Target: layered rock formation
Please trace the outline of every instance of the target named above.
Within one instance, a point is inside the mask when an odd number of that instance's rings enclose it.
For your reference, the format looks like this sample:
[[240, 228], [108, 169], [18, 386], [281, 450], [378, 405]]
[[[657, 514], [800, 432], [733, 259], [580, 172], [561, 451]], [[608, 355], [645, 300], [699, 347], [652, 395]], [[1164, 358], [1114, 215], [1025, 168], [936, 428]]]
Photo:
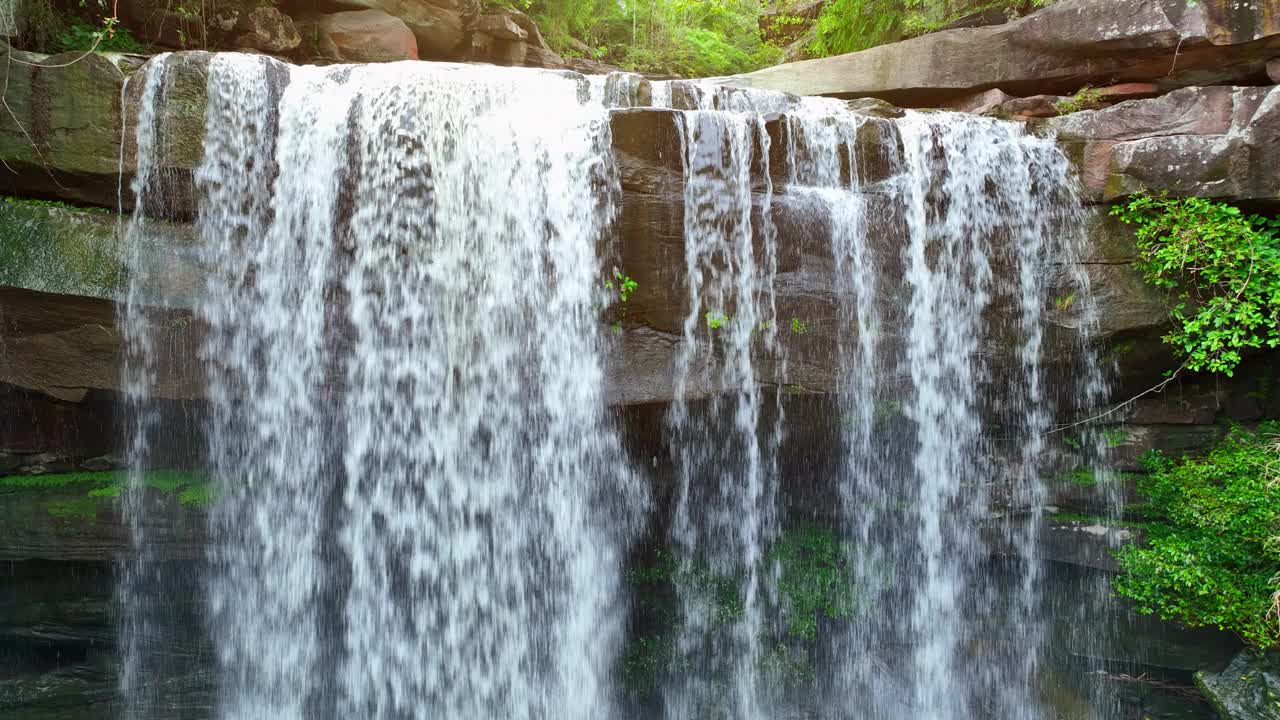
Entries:
[[1280, 8], [1265, 0], [1203, 0], [1194, 4], [1181, 0], [1062, 0], [1018, 21], [998, 26], [954, 29], [850, 54], [779, 65], [731, 79], [743, 85], [804, 95], [875, 96], [908, 106], [933, 107], [993, 87], [1015, 95], [1070, 94], [1086, 84], [1103, 85], [1135, 81], [1154, 81], [1164, 90], [1197, 85], [1265, 83], [1268, 63], [1280, 54]]

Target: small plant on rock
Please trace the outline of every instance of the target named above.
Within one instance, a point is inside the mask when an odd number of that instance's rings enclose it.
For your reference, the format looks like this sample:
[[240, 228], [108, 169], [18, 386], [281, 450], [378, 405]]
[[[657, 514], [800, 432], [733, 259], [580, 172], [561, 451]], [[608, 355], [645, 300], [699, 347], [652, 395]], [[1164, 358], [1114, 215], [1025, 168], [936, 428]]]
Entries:
[[1060, 115], [1065, 115], [1086, 110], [1097, 109], [1102, 106], [1104, 96], [1101, 90], [1086, 85], [1073, 96], [1056, 102], [1055, 107]]

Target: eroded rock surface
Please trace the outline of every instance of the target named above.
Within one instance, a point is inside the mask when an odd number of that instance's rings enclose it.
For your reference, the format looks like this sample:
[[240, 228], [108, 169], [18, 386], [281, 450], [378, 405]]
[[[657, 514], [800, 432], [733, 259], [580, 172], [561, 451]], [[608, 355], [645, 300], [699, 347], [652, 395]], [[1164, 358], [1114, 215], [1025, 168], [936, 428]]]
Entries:
[[1180, 0], [1062, 0], [1018, 21], [999, 26], [953, 29], [849, 54], [780, 65], [732, 78], [743, 85], [809, 95], [859, 96], [872, 95], [915, 107], [938, 106], [951, 98], [994, 87], [1013, 94], [1073, 93], [1084, 84], [1105, 85], [1126, 82], [1153, 82], [1163, 89], [1265, 79], [1267, 63], [1280, 53], [1280, 7], [1267, 0], [1203, 0], [1195, 4]]

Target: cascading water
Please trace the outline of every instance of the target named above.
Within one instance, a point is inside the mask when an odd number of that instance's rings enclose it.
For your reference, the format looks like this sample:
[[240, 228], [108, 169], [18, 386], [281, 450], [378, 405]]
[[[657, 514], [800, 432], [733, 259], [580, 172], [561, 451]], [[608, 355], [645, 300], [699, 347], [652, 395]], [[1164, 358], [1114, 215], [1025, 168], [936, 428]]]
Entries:
[[[695, 109], [682, 115], [686, 185], [684, 203], [685, 272], [688, 295], [682, 342], [674, 364], [675, 398], [668, 416], [670, 444], [677, 449], [678, 490], [671, 539], [680, 559], [682, 579], [677, 583], [684, 623], [678, 637], [677, 652], [700, 670], [663, 689], [667, 718], [695, 718], [716, 711], [743, 718], [762, 717], [770, 705], [758, 680], [770, 581], [763, 550], [777, 531], [775, 453], [782, 426], [762, 434], [762, 391], [756, 383], [756, 344], [775, 355], [777, 335], [773, 288], [776, 271], [776, 237], [767, 226], [762, 234], [763, 262], [756, 260], [752, 168], [756, 146], [767, 163], [767, 135], [758, 116]], [[717, 608], [707, 599], [706, 574], [724, 576], [745, 575], [741, 581], [742, 617], [725, 633], [715, 633]], [[690, 386], [717, 391], [705, 406], [690, 408]], [[769, 218], [769, 188], [761, 198], [763, 218]]]
[[[1067, 161], [1052, 142], [1026, 135], [1021, 126], [959, 115], [908, 115], [885, 132], [860, 133], [869, 119], [847, 112], [840, 102], [681, 86], [700, 110], [686, 113], [686, 257], [691, 297], [677, 382], [692, 368], [708, 288], [712, 306], [724, 303], [724, 275], [751, 275], [725, 257], [752, 234], [752, 175], [742, 168], [759, 152], [757, 171], [769, 178], [769, 137], [764, 131], [764, 113], [783, 111], [785, 193], [814, 199], [829, 228], [839, 320], [839, 386], [846, 453], [840, 491], [843, 531], [852, 543], [860, 613], [838, 641], [823, 712], [834, 717], [1041, 718], [1048, 712], [1037, 698], [1037, 666], [1042, 656], [1037, 551], [1045, 433], [1052, 413], [1040, 366], [1052, 259], [1072, 262], [1078, 206]], [[687, 557], [704, 562], [709, 538], [738, 554], [710, 565], [721, 572], [745, 572], [743, 617], [735, 625], [734, 665], [713, 660], [727, 650], [713, 645], [697, 666], [710, 669], [667, 690], [669, 715], [687, 718], [714, 702], [731, 717], [770, 717], [769, 690], [760, 686], [760, 640], [771, 624], [751, 614], [752, 603], [777, 600], [769, 587], [754, 588], [764, 548], [777, 533], [778, 475], [763, 476], [765, 495], [757, 491], [756, 469], [777, 463], [769, 454], [757, 461], [762, 423], [758, 397], [745, 390], [733, 423], [693, 430], [679, 387], [671, 421], [679, 454], [681, 493], [673, 536]], [[1014, 589], [1003, 593], [983, 586], [984, 529], [998, 520], [1014, 553], [1024, 559]], [[749, 340], [736, 325], [726, 341], [725, 370], [757, 371], [733, 357], [750, 357]], [[869, 137], [885, 166], [862, 176], [858, 164]], [[759, 216], [766, 257], [777, 255], [767, 203]], [[683, 628], [685, 644], [711, 635], [704, 618]], [[993, 344], [1017, 361], [1008, 367], [992, 367]], [[705, 684], [726, 682], [736, 694], [726, 701]], [[752, 377], [729, 375], [727, 387], [752, 386]], [[762, 131], [706, 132], [736, 123]], [[978, 645], [984, 649], [980, 666], [965, 659]], [[652, 95], [669, 103], [674, 93], [668, 85]], [[708, 166], [718, 186], [706, 197]], [[840, 709], [850, 697], [860, 697], [859, 708]], [[697, 522], [690, 521], [689, 504], [702, 508]], [[696, 617], [698, 607], [685, 598], [685, 613]], [[772, 294], [767, 324], [778, 317]], [[707, 323], [730, 316], [711, 309]], [[1003, 627], [982, 616], [989, 606]], [[690, 501], [691, 486], [707, 495]], [[890, 278], [906, 280], [900, 292]]]
[[[212, 275], [194, 310], [209, 331], [202, 351], [212, 404], [207, 453], [219, 486], [211, 524], [210, 624], [219, 666], [217, 714], [232, 719], [308, 717], [594, 718], [611, 716], [612, 695], [605, 677], [622, 631], [616, 583], [629, 526], [646, 502], [604, 414], [600, 308], [603, 275], [595, 246], [611, 216], [613, 186], [607, 117], [601, 105], [584, 104], [585, 84], [559, 74], [423, 64], [299, 69], [251, 56], [219, 55], [211, 62], [204, 160], [195, 178], [201, 199], [199, 226]], [[138, 144], [148, 146], [149, 119], [144, 117]]]
[[[210, 521], [209, 625], [217, 662], [216, 715], [226, 718], [597, 718], [621, 714], [611, 674], [624, 636], [622, 564], [650, 502], [605, 411], [602, 253], [619, 191], [610, 145], [609, 107], [677, 107], [683, 166], [683, 311], [672, 368], [674, 395], [664, 426], [677, 484], [669, 525], [681, 625], [674, 644], [681, 668], [660, 690], [665, 718], [773, 718], [792, 712], [771, 671], [781, 619], [791, 611], [779, 594], [780, 569], [770, 550], [789, 520], [783, 499], [796, 476], [783, 466], [791, 353], [780, 287], [831, 299], [841, 451], [832, 504], [848, 553], [856, 599], [820, 669], [822, 692], [802, 698], [806, 712], [827, 718], [1049, 718], [1035, 687], [1043, 653], [1037, 556], [1043, 441], [1055, 403], [1042, 367], [1051, 262], [1071, 262], [1074, 198], [1066, 161], [1056, 147], [1013, 124], [949, 114], [880, 119], [849, 112], [844, 103], [616, 75], [589, 81], [564, 73], [426, 64], [299, 68], [252, 56], [216, 55], [209, 70], [204, 159], [195, 177], [208, 282], [194, 305], [209, 400], [207, 463], [218, 484]], [[145, 402], [157, 353], [142, 306], [152, 302], [144, 207], [156, 199], [148, 174], [163, 126], [151, 112], [164, 98], [163, 60], [143, 80], [131, 244], [130, 389], [138, 417], [132, 462], [141, 470], [157, 428]], [[132, 513], [141, 559], [122, 585], [130, 659], [122, 683], [136, 717], [152, 714], [138, 678], [154, 665], [143, 646], [149, 615], [145, 515]], [[817, 291], [778, 260], [790, 241], [774, 222], [783, 201], [807, 208], [806, 224], [826, 229], [830, 266]], [[987, 532], [1000, 532], [1022, 560], [1010, 589], [986, 586]], [[726, 577], [737, 601], [729, 615], [707, 600]]]

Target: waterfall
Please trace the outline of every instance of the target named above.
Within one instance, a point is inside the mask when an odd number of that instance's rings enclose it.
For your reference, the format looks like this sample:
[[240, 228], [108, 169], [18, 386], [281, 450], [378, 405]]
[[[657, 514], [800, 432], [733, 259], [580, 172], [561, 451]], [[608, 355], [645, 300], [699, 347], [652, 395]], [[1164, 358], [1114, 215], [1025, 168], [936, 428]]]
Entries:
[[[218, 484], [210, 527], [209, 620], [218, 671], [217, 715], [224, 718], [405, 717], [599, 718], [613, 715], [608, 673], [622, 633], [621, 560], [631, 528], [646, 509], [646, 493], [626, 463], [603, 401], [603, 271], [596, 246], [612, 216], [616, 180], [610, 160], [608, 117], [602, 105], [588, 103], [585, 82], [556, 73], [428, 64], [320, 68], [290, 67], [259, 57], [218, 54], [210, 66], [204, 159], [197, 172], [200, 234], [211, 272], [194, 314], [209, 329], [201, 352], [211, 405], [206, 452]], [[137, 132], [140, 148], [149, 144], [146, 118]]]
[[[763, 551], [779, 531], [777, 498], [794, 479], [776, 465], [777, 439], [763, 447], [756, 438], [769, 435], [755, 381], [774, 381], [752, 357], [750, 329], [734, 324], [720, 337], [702, 327], [702, 313], [732, 320], [718, 309], [730, 297], [772, 328], [780, 313], [771, 289], [763, 305], [751, 284], [755, 267], [741, 260], [754, 220], [758, 255], [776, 259], [778, 240], [770, 219], [774, 186], [753, 198], [750, 162], [758, 175], [782, 177], [784, 195], [810, 201], [809, 223], [827, 226], [838, 315], [838, 392], [845, 455], [837, 487], [861, 611], [838, 636], [821, 713], [862, 718], [1048, 718], [1036, 676], [1044, 656], [1038, 553], [1046, 433], [1055, 408], [1044, 383], [1045, 309], [1055, 281], [1055, 264], [1071, 265], [1079, 250], [1079, 207], [1068, 163], [1053, 142], [1028, 135], [1020, 125], [955, 114], [908, 114], [892, 122], [855, 115], [834, 101], [675, 83], [655, 83], [654, 99], [685, 97], [686, 168], [686, 267], [690, 294], [676, 383], [694, 372], [720, 374], [697, 385], [739, 389], [714, 400], [704, 416], [691, 416], [680, 383], [669, 422], [679, 454], [680, 490], [672, 539], [688, 561], [739, 574], [746, 611], [732, 629], [736, 644], [693, 646], [712, 633], [696, 602], [698, 572], [686, 566], [684, 651], [698, 670], [666, 690], [668, 717], [686, 718], [713, 707], [739, 718], [772, 717], [771, 690], [761, 685], [761, 639], [775, 628], [751, 608], [777, 608]], [[1012, 590], [985, 587], [986, 529], [994, 526], [1020, 561]], [[1086, 377], [1064, 395], [1083, 406], [1096, 399], [1096, 373], [1086, 361]], [[781, 346], [774, 331], [754, 356], [778, 356]], [[780, 122], [780, 152], [772, 155], [766, 122]], [[727, 414], [719, 405], [734, 400], [737, 411]], [[980, 664], [966, 657], [981, 647]], [[839, 710], [857, 697], [859, 708]]]
[[[1037, 683], [1046, 654], [1038, 552], [1046, 435], [1061, 406], [1097, 401], [1100, 374], [1050, 372], [1046, 358], [1062, 348], [1045, 321], [1052, 293], [1079, 251], [1078, 203], [1067, 162], [1055, 145], [1015, 124], [950, 113], [869, 117], [841, 102], [620, 74], [588, 79], [570, 73], [426, 63], [295, 68], [261, 56], [218, 54], [210, 60], [203, 159], [194, 176], [206, 285], [191, 302], [208, 405], [202, 462], [213, 477], [206, 586], [218, 718], [605, 718], [625, 715], [613, 675], [628, 632], [624, 567], [653, 511], [667, 512], [660, 541], [673, 555], [678, 628], [659, 703], [666, 719], [791, 717], [1049, 720]], [[612, 151], [611, 108], [670, 107], [681, 144], [683, 240], [677, 329], [670, 335], [672, 396], [660, 427], [675, 483], [669, 508], [658, 505], [606, 402], [606, 268], [622, 186]], [[134, 488], [126, 502], [139, 553], [121, 585], [127, 639], [121, 684], [134, 717], [150, 717], [157, 659], [146, 647], [159, 606], [148, 550], [141, 474], [163, 429], [148, 408], [153, 367], [166, 352], [146, 320], [163, 279], [150, 272], [147, 208], [165, 203], [151, 174], [162, 145], [166, 60], [142, 75], [134, 214], [128, 225], [130, 292], [126, 315]], [[836, 527], [852, 602], [838, 622], [823, 623], [815, 692], [787, 692], [775, 674], [789, 650], [780, 636], [792, 615], [774, 548], [801, 514], [788, 500], [807, 487], [824, 488], [821, 512]], [[794, 468], [783, 459], [804, 443], [794, 419], [835, 430], [838, 458]], [[1012, 583], [991, 582], [990, 535], [1011, 555]]]

